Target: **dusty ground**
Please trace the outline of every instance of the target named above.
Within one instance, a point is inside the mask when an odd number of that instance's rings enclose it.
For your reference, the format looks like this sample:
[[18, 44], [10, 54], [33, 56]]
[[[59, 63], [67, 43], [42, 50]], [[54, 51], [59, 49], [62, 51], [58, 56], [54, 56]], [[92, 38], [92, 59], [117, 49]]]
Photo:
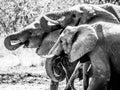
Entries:
[[[0, 76], [0, 90], [49, 90], [50, 79], [49, 78], [46, 74], [44, 68], [45, 67], [24, 67], [18, 66], [10, 69], [6, 72], [1, 71]], [[80, 87], [81, 89], [81, 84], [77, 79], [75, 82], [75, 86], [77, 89], [78, 90]], [[60, 83], [59, 90], [64, 90], [65, 82], [66, 81], [64, 81]]]
[[49, 78], [45, 75], [46, 76], [36, 73], [30, 73], [26, 72], [22, 73], [13, 72], [13, 73], [0, 74], [0, 85], [1, 83], [0, 88], [0, 90], [49, 90], [49, 82], [50, 82]]

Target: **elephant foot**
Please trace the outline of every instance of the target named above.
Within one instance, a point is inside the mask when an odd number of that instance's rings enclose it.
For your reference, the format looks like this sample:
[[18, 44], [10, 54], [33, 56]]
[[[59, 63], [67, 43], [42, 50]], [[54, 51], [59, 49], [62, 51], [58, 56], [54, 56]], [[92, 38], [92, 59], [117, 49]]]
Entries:
[[50, 86], [50, 90], [58, 90], [58, 88], [59, 82], [55, 82], [51, 80]]

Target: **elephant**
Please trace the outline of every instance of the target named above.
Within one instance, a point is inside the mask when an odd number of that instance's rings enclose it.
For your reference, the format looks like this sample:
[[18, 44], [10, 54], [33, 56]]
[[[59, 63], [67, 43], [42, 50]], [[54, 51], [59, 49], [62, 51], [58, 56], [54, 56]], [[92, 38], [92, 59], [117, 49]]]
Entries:
[[[70, 12], [70, 14], [65, 13], [65, 11], [61, 12], [53, 13], [51, 15], [49, 14], [45, 16], [49, 17], [49, 15], [51, 19], [55, 19], [55, 21], [57, 16], [58, 18], [58, 20], [61, 16], [61, 18], [64, 17], [66, 18], [62, 20], [64, 21], [61, 21], [62, 22], [62, 26], [66, 27], [64, 26], [67, 26], [72, 20], [74, 23], [74, 18], [70, 18], [72, 17], [72, 12]], [[96, 5], [97, 8], [98, 6], [103, 9], [107, 11], [108, 12], [109, 12], [115, 16], [120, 23], [119, 13], [120, 7], [120, 6], [115, 5], [111, 4], [106, 4], [102, 5]], [[84, 20], [82, 21], [82, 20], [79, 20], [83, 23], [80, 24], [85, 23], [90, 23], [88, 24], [92, 23], [97, 21], [98, 20], [98, 21], [103, 19], [102, 15], [101, 16], [100, 14], [101, 18], [99, 18], [96, 16], [100, 16], [98, 15], [97, 14], [99, 13], [96, 13], [95, 17], [93, 14], [93, 17], [89, 17], [90, 19], [90, 20], [85, 16], [91, 16], [88, 14], [84, 15], [81, 17], [85, 17]], [[88, 83], [86, 86], [83, 87], [86, 88], [88, 87]], [[85, 9], [87, 9], [86, 12], [88, 10], [89, 12], [89, 9], [87, 8]], [[107, 20], [104, 18], [104, 19], [106, 22]], [[84, 69], [84, 70], [88, 68], [87, 67], [85, 68]], [[66, 11], [69, 13], [69, 10]], [[95, 20], [96, 18], [98, 19], [96, 21]], [[85, 20], [87, 21], [85, 22], [83, 22], [84, 21]], [[74, 24], [75, 26], [78, 24]], [[87, 7], [88, 6], [84, 6], [86, 7]], [[83, 75], [84, 76], [87, 74]], [[91, 9], [90, 12], [91, 11], [92, 11]], [[85, 12], [84, 10], [83, 12]], [[52, 16], [53, 14], [53, 18]], [[85, 70], [84, 72], [86, 72]], [[76, 16], [77, 18], [77, 15]], [[59, 20], [58, 21], [60, 22]], [[86, 67], [86, 64], [85, 65]]]
[[[5, 47], [9, 50], [15, 50], [20, 47], [23, 46], [27, 48], [35, 48], [39, 49], [39, 47], [43, 45], [41, 45], [44, 39], [44, 42], [45, 40], [44, 45], [47, 41], [47, 40], [49, 37], [50, 41], [49, 43], [51, 44], [55, 43], [55, 42], [57, 38], [56, 38], [60, 31], [54, 32], [50, 35], [49, 34], [47, 30], [50, 28], [54, 31], [55, 30], [61, 28], [61, 26], [59, 25], [54, 26], [46, 24], [49, 22], [45, 22], [44, 18], [40, 17], [42, 18], [37, 18], [34, 22], [24, 28], [23, 29], [23, 30], [14, 34], [10, 35], [5, 38], [4, 43]], [[44, 30], [43, 28], [44, 26]], [[46, 38], [47, 36], [48, 38]], [[40, 23], [41, 22], [43, 23]]]
[[[80, 12], [79, 9], [76, 11], [77, 7], [77, 6], [75, 6], [71, 8], [73, 9], [69, 9], [65, 11], [52, 13], [49, 13], [45, 15], [45, 19], [46, 17], [52, 19], [53, 19], [59, 22], [57, 23], [60, 23], [61, 27], [64, 27], [64, 29], [67, 25], [76, 26], [80, 24], [88, 23], [92, 23], [96, 22], [100, 20], [111, 22], [118, 23], [119, 21], [119, 17], [118, 12], [115, 12], [116, 8], [116, 6], [111, 4], [106, 4], [104, 5], [93, 5], [89, 6], [85, 5], [81, 6], [83, 5], [78, 5], [79, 8], [80, 6], [80, 9], [81, 7]], [[38, 52], [38, 55], [44, 54], [41, 51], [43, 50], [38, 50], [37, 54]], [[106, 13], [107, 15], [108, 13], [107, 18], [103, 16], [105, 16], [105, 14], [104, 13]], [[114, 20], [110, 20], [109, 18], [116, 19]], [[105, 12], [103, 13], [100, 12], [102, 11]], [[111, 17], [108, 17], [109, 15], [110, 14]], [[92, 7], [91, 8], [91, 11], [90, 8], [88, 7]], [[93, 6], [95, 9], [92, 8]], [[83, 11], [83, 16], [82, 14]], [[101, 8], [102, 10], [100, 10]], [[79, 11], [78, 13], [77, 11]], [[40, 49], [42, 49], [41, 47]], [[101, 15], [102, 14], [104, 15]], [[59, 80], [58, 81], [59, 83]]]
[[[120, 72], [119, 59], [120, 43], [119, 38], [120, 40], [120, 33], [119, 28], [120, 28], [119, 24], [112, 23], [108, 22], [103, 22], [101, 21], [91, 25], [87, 24], [76, 26], [70, 26], [66, 27], [65, 31], [60, 35], [60, 37], [48, 55], [52, 56], [46, 59], [47, 62], [51, 63], [51, 58], [53, 58], [55, 56], [59, 56], [59, 54], [63, 51], [67, 53], [69, 57], [69, 61], [72, 62], [77, 61], [79, 58], [79, 61], [81, 57], [87, 54], [90, 58], [91, 63], [92, 67], [92, 74], [90, 83], [87, 90], [119, 90], [119, 84], [120, 76], [119, 78]], [[52, 72], [51, 67], [49, 67], [49, 71], [47, 70], [46, 69], [48, 76], [49, 76], [53, 79], [55, 79], [53, 76], [52, 78], [49, 72]], [[69, 45], [70, 44], [72, 45]]]
[[[36, 53], [39, 55], [42, 55], [45, 50], [44, 49], [39, 47], [44, 47], [48, 41], [50, 44], [55, 42], [50, 42], [48, 39], [50, 38], [44, 39], [47, 37], [56, 36], [52, 39], [56, 40], [61, 29], [62, 31], [66, 26], [70, 25], [72, 26], [76, 26], [81, 24], [90, 23], [96, 22], [102, 20], [102, 21], [106, 21], [115, 23], [119, 23], [119, 6], [111, 5], [113, 4], [97, 5], [84, 4], [82, 5], [76, 5], [63, 11], [55, 12], [48, 13], [36, 19], [36, 21], [35, 21], [23, 29], [22, 31], [12, 35], [9, 35], [9, 36], [5, 38], [4, 43], [7, 49], [11, 50], [15, 50], [19, 47], [23, 45], [26, 47], [30, 48], [37, 47]], [[16, 44], [11, 44], [12, 41], [17, 41], [20, 43]], [[54, 34], [50, 35], [52, 31], [53, 33], [55, 30], [57, 34], [56, 35]], [[54, 24], [55, 25], [48, 25], [48, 22], [50, 22]], [[47, 49], [45, 54], [48, 53], [49, 49], [48, 51]], [[60, 31], [57, 33], [56, 29]], [[33, 40], [35, 37], [35, 41]], [[43, 42], [46, 41], [46, 43]], [[51, 44], [50, 46], [52, 46]]]
[[[63, 30], [66, 26], [70, 25], [72, 26], [76, 26], [80, 24], [88, 23], [92, 23], [101, 20], [115, 23], [119, 23], [119, 21], [118, 16], [116, 16], [118, 12], [108, 12], [112, 10], [111, 9], [107, 9], [109, 10], [103, 8], [98, 5], [91, 5], [86, 4], [82, 5], [77, 5], [70, 8], [64, 11], [56, 12], [55, 13], [53, 12], [45, 14], [45, 15], [38, 19], [36, 21], [24, 28], [24, 31], [20, 32], [16, 34], [11, 35], [6, 38], [4, 42], [7, 49], [8, 48], [10, 50], [15, 50], [19, 47], [23, 45], [28, 48], [37, 48], [36, 53], [39, 55], [46, 54], [55, 42], [55, 39], [57, 39], [59, 35], [60, 30]], [[13, 45], [12, 46], [11, 41], [17, 41], [21, 42], [15, 45]], [[47, 38], [53, 36], [54, 42], [50, 40], [52, 38]], [[49, 22], [53, 23], [53, 25], [48, 25], [48, 21]], [[49, 45], [50, 46], [46, 48], [47, 42]], [[52, 34], [50, 33], [55, 33], [54, 32], [58, 34]], [[110, 7], [108, 6], [109, 7], [104, 7], [106, 8]], [[59, 80], [58, 81], [59, 83]]]
[[[35, 25], [36, 27], [36, 24], [38, 24], [36, 20], [35, 22], [34, 22], [28, 26], [24, 28], [24, 31], [19, 32], [15, 34], [10, 35], [5, 38], [4, 43], [7, 49], [10, 50], [15, 50], [21, 46], [24, 45], [24, 48], [37, 48], [36, 51], [37, 53], [37, 51], [40, 47], [38, 46], [42, 45], [40, 46], [44, 48], [41, 48], [45, 50], [42, 50], [42, 52], [43, 54], [47, 52], [54, 44], [56, 40], [59, 35], [60, 31], [58, 31], [50, 32], [50, 36], [49, 34], [46, 33], [48, 32], [43, 32], [46, 34], [42, 35], [45, 37], [42, 37], [41, 34], [42, 32], [39, 30], [43, 30], [41, 26], [44, 26], [45, 24], [38, 27], [38, 25], [36, 29]], [[60, 77], [62, 80], [66, 77], [66, 78], [68, 82], [68, 79], [70, 76], [72, 72], [73, 71], [76, 64], [77, 63], [71, 63], [73, 64], [68, 63], [68, 61], [67, 59], [65, 63], [65, 60], [62, 64], [65, 66], [67, 64], [71, 65], [68, 67], [65, 67], [67, 71], [66, 70], [66, 74], [64, 71], [61, 67], [60, 65], [59, 68], [55, 67], [53, 67], [57, 70], [55, 71], [59, 70], [61, 71], [57, 72], [63, 75], [60, 75]], [[50, 82], [52, 82], [51, 85], [50, 90], [57, 90], [58, 86], [58, 83], [56, 83], [52, 81]], [[52, 26], [45, 27], [48, 29], [48, 27], [53, 29], [57, 29], [61, 26], [58, 25], [58, 26], [52, 28]], [[44, 41], [41, 45], [41, 38], [44, 38]], [[14, 44], [14, 42], [14, 41], [18, 41], [19, 42], [15, 42], [15, 43], [19, 43], [18, 44]], [[74, 86], [73, 84], [71, 88], [75, 89], [74, 88]], [[42, 21], [43, 19], [40, 20], [44, 23], [45, 19], [44, 21]], [[81, 79], [83, 77], [81, 76], [79, 75]], [[75, 66], [74, 67], [72, 67], [71, 69], [71, 66], [73, 66]], [[81, 71], [80, 70], [81, 75], [82, 75]], [[65, 75], [67, 74], [67, 78]], [[64, 57], [63, 57], [64, 59], [66, 58]], [[13, 41], [13, 45], [12, 43]]]

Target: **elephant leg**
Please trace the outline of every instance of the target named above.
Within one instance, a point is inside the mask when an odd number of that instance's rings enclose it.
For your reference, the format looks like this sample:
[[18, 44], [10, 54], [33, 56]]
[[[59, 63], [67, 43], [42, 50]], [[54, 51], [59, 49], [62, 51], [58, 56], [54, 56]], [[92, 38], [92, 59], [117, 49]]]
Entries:
[[51, 80], [50, 86], [50, 90], [58, 90], [59, 82], [55, 82]]
[[[119, 74], [113, 68], [111, 68], [111, 78], [110, 78], [110, 82], [108, 83], [108, 87], [107, 90], [120, 90], [120, 74]], [[112, 66], [111, 66], [112, 67]]]
[[[77, 62], [70, 63], [67, 58], [65, 61], [64, 59], [62, 63], [66, 71], [65, 70], [66, 74], [66, 86], [68, 84], [72, 74], [73, 74], [74, 71], [77, 64]], [[70, 85], [66, 88], [64, 89], [67, 90], [76, 90], [74, 87], [74, 81], [75, 77], [72, 81], [71, 79]]]
[[[71, 82], [71, 86], [70, 84], [67, 88], [64, 89], [67, 90], [76, 90], [74, 87], [74, 80], [72, 80]], [[73, 73], [66, 72], [68, 73], [66, 77], [66, 86], [69, 81], [72, 74]]]
[[83, 90], [87, 90], [87, 89], [89, 85], [89, 77], [88, 72], [87, 72], [90, 65], [90, 60], [89, 62], [85, 62], [83, 65]]
[[[77, 90], [74, 88], [74, 80], [79, 77], [80, 79], [83, 78], [81, 77], [82, 76], [82, 70], [79, 70], [81, 66], [81, 63], [79, 62], [77, 64], [74, 71], [73, 72], [70, 76], [69, 80], [67, 81], [67, 84], [65, 88], [65, 90], [68, 90], [68, 88], [71, 86], [72, 89], [74, 90]], [[79, 75], [80, 73], [81, 75]], [[79, 76], [80, 76], [80, 77]]]
[[96, 49], [90, 54], [90, 58], [92, 66], [93, 74], [91, 80], [91, 81], [87, 90], [104, 90], [108, 89], [106, 88], [108, 83], [110, 79], [110, 74], [111, 74], [109, 61], [107, 57], [106, 53], [104, 53], [104, 52], [100, 47], [96, 47]]

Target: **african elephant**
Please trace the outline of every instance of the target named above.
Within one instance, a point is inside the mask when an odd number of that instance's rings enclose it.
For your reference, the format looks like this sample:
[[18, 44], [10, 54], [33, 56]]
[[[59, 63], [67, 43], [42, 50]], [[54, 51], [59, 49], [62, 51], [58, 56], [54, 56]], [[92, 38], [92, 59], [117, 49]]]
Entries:
[[[58, 56], [64, 50], [68, 55], [70, 59], [68, 60], [71, 62], [73, 62], [79, 59], [79, 61], [81, 57], [87, 54], [89, 55], [92, 67], [92, 72], [93, 72], [89, 86], [87, 90], [104, 90], [105, 88], [108, 90], [119, 90], [119, 84], [120, 76], [119, 78], [120, 72], [120, 68], [119, 64], [120, 64], [119, 60], [120, 52], [119, 54], [120, 48], [120, 33], [119, 28], [120, 28], [119, 24], [117, 24], [106, 22], [97, 22], [97, 23], [89, 25], [83, 25], [72, 27], [74, 26], [68, 26], [65, 30], [61, 35], [58, 42], [57, 43], [49, 54], [52, 54], [51, 57]], [[50, 56], [47, 60], [47, 62], [51, 63], [51, 59]], [[49, 77], [50, 76], [51, 76], [48, 70], [46, 70]], [[51, 67], [49, 67], [49, 71], [50, 69], [52, 73]], [[50, 77], [53, 79], [56, 79], [52, 77]]]
[[[45, 46], [46, 43], [42, 42], [44, 41], [49, 42], [49, 40], [44, 40], [50, 33], [56, 30], [63, 29], [67, 26], [69, 25], [74, 26], [78, 26], [76, 25], [87, 23], [91, 23], [96, 22], [101, 20], [102, 21], [106, 21], [110, 22], [119, 23], [119, 7], [111, 4], [105, 5], [107, 4], [103, 5], [99, 6], [100, 5], [92, 5], [85, 4], [81, 5], [76, 5], [66, 10], [58, 12], [53, 13], [53, 12], [46, 14], [41, 17], [37, 19], [34, 22], [23, 29], [24, 31], [19, 32], [15, 34], [11, 35], [6, 38], [5, 39], [5, 44], [6, 48], [10, 50], [14, 50], [21, 46], [21, 45], [25, 45], [25, 46], [30, 48], [33, 47], [39, 47], [36, 52], [40, 55], [44, 53], [41, 51], [44, 51], [43, 48], [39, 48]], [[12, 41], [19, 41], [19, 43], [17, 44], [11, 44]], [[55, 36], [55, 38], [51, 38], [53, 39], [57, 39], [56, 37], [58, 37], [59, 35], [52, 34], [51, 36]], [[51, 25], [53, 26], [48, 25], [48, 22], [50, 22], [54, 24], [55, 25]], [[32, 37], [35, 37], [35, 41], [33, 40], [34, 38]], [[50, 42], [53, 43], [55, 42]], [[32, 42], [32, 47], [31, 45]], [[47, 49], [46, 52], [48, 51]], [[39, 41], [38, 39], [39, 37]]]
[[[112, 22], [117, 23], [119, 23], [118, 17], [117, 19], [115, 15], [114, 17], [114, 13], [109, 12], [109, 10], [107, 11], [98, 6], [94, 5], [89, 5], [85, 4], [87, 5], [77, 5], [71, 8], [64, 11], [63, 11], [52, 13], [45, 14], [45, 15], [36, 21], [29, 25], [24, 29], [26, 31], [21, 31], [23, 32], [19, 33], [12, 35], [8, 36], [5, 40], [5, 46], [10, 50], [14, 50], [18, 48], [19, 46], [24, 45], [30, 48], [35, 47], [37, 48], [36, 53], [39, 55], [44, 54], [49, 51], [50, 47], [51, 47], [54, 42], [50, 41], [50, 40], [48, 37], [46, 40], [46, 37], [50, 36], [50, 37], [55, 35], [54, 39], [58, 39], [56, 37], [60, 36], [59, 35], [51, 34], [53, 35], [48, 34], [54, 31], [60, 29], [64, 29], [67, 25], [76, 26], [80, 24], [88, 23], [92, 23], [100, 20]], [[20, 43], [13, 45], [11, 45], [11, 41], [19, 41]], [[51, 26], [47, 25], [47, 22], [50, 22], [54, 24], [54, 25]], [[49, 49], [47, 46], [47, 48], [44, 46], [48, 45], [46, 44], [49, 43]], [[36, 40], [40, 39], [39, 40], [39, 41]], [[45, 47], [45, 48], [41, 48], [44, 47]], [[34, 40], [35, 38], [35, 42]]]
[[[36, 21], [35, 21], [29, 25], [25, 27], [22, 31], [8, 36], [5, 38], [4, 43], [5, 47], [9, 50], [15, 50], [21, 46], [24, 45], [24, 47], [29, 48], [35, 48], [39, 49], [40, 46], [42, 46], [43, 39], [45, 41], [44, 44], [47, 42], [48, 42], [48, 40], [44, 38], [49, 37], [50, 41], [49, 42], [49, 47], [51, 43], [53, 45], [57, 38], [56, 38], [59, 33], [58, 31], [56, 32], [52, 32], [55, 34], [51, 34], [51, 36], [49, 35], [48, 30], [48, 29], [52, 29], [53, 31], [62, 27], [59, 25], [54, 26], [50, 25], [47, 24], [49, 20], [48, 19], [47, 23], [43, 17], [36, 19]], [[40, 23], [41, 22], [43, 23]]]
[[[67, 25], [76, 26], [80, 24], [89, 23], [89, 24], [92, 23], [102, 20], [105, 21], [112, 22], [115, 20], [111, 20], [111, 21], [105, 17], [104, 17], [105, 15], [103, 14], [105, 13], [109, 13], [114, 15], [117, 19], [117, 20], [119, 20], [114, 22], [117, 23], [119, 21], [120, 21], [119, 15], [119, 11], [120, 7], [118, 6], [117, 6], [110, 4], [106, 4], [102, 5], [95, 5], [89, 6], [85, 5], [81, 6], [83, 5], [78, 5], [78, 7], [81, 9], [77, 9], [77, 6], [71, 7], [73, 8], [71, 10], [71, 8], [67, 10], [61, 12], [51, 13], [46, 14], [45, 17], [47, 17], [51, 19], [57, 20], [61, 25], [62, 27], [66, 27]], [[98, 8], [100, 8], [104, 9], [103, 11], [104, 13], [99, 13], [102, 11]], [[40, 50], [38, 52], [40, 56], [42, 54]], [[95, 9], [92, 8], [93, 6]], [[82, 13], [83, 11], [83, 15]], [[90, 8], [91, 6], [91, 9]], [[77, 12], [78, 11], [80, 12]], [[94, 14], [95, 13], [97, 14]], [[104, 15], [101, 15], [102, 14]], [[104, 11], [105, 10], [105, 12]]]
[[[78, 8], [78, 11], [76, 6], [74, 7], [71, 8], [73, 9], [69, 9], [65, 11], [52, 13], [49, 13], [45, 15], [45, 18], [48, 18], [58, 21], [58, 24], [59, 22], [62, 28], [63, 26], [63, 30], [67, 25], [75, 26], [84, 23], [82, 24], [87, 23], [92, 23], [98, 20], [98, 21], [101, 20], [109, 21], [110, 23], [110, 21], [113, 22], [115, 21], [116, 24], [119, 20], [118, 20], [118, 16], [116, 17], [117, 16], [114, 17], [114, 13], [115, 12], [110, 13], [112, 12], [109, 13], [109, 10], [111, 11], [111, 9], [108, 9], [107, 11], [102, 9], [101, 11], [101, 9], [100, 7], [100, 10], [98, 6], [91, 5], [93, 6], [82, 5], [84, 6], [77, 5], [82, 9], [79, 10]], [[40, 55], [44, 53], [40, 51], [42, 51], [44, 50], [41, 50], [43, 48], [39, 48], [41, 49], [37, 52], [39, 56]], [[110, 17], [105, 18], [104, 15], [104, 14], [105, 13], [107, 14], [108, 14], [108, 17], [110, 14]], [[107, 4], [108, 7], [104, 7], [105, 9], [109, 7], [111, 7], [111, 5], [108, 6]], [[111, 20], [108, 18], [111, 18], [115, 20]], [[97, 9], [93, 9], [92, 7], [96, 8]], [[104, 13], [102, 13], [101, 12], [102, 11], [104, 12]], [[91, 7], [91, 10], [90, 9], [89, 7]], [[116, 18], [117, 18], [117, 21], [116, 19], [114, 18]], [[92, 13], [90, 12], [93, 11]], [[83, 15], [82, 13], [83, 11]], [[116, 16], [116, 12], [115, 14]], [[102, 14], [103, 14], [102, 16], [101, 14]], [[88, 19], [87, 17], [88, 15]]]
[[[43, 25], [37, 26], [38, 24], [38, 22], [36, 21], [31, 24], [23, 29], [25, 29], [25, 30], [15, 34], [13, 34], [5, 38], [4, 42], [7, 49], [11, 50], [15, 50], [21, 46], [24, 45], [25, 48], [37, 48], [36, 51], [37, 53], [37, 51], [40, 47], [40, 46], [42, 47], [41, 50], [43, 54], [46, 54], [54, 44], [56, 40], [60, 33], [60, 31], [49, 32], [51, 33], [49, 35], [46, 30], [49, 28], [52, 28], [52, 30], [56, 30], [60, 28], [59, 24], [58, 26], [57, 24], [56, 27], [49, 26], [47, 27], [46, 28], [44, 33], [43, 29], [44, 25], [45, 25], [47, 26], [46, 22], [43, 22], [46, 20], [42, 20], [45, 18], [42, 18], [40, 19], [42, 23]], [[67, 64], [71, 65], [69, 66], [74, 66], [73, 68], [65, 67], [67, 71], [66, 70], [66, 74], [64, 71], [61, 67], [60, 65], [59, 68], [55, 67], [54, 67], [56, 71], [59, 70], [61, 71], [57, 72], [61, 74], [60, 77], [61, 81], [65, 78], [66, 78], [68, 82], [68, 79], [70, 76], [74, 68], [76, 64], [77, 63], [71, 63], [73, 64], [68, 63], [68, 59], [66, 63], [65, 60], [64, 59], [64, 62], [62, 64], [65, 66]], [[56, 83], [52, 81], [50, 82], [52, 82], [51, 85], [50, 90], [57, 90], [58, 86], [58, 83]], [[18, 41], [19, 42], [15, 42], [19, 44], [12, 44], [12, 40], [13, 42], [14, 43], [14, 41]], [[72, 88], [74, 88], [74, 85], [72, 85]], [[65, 76], [67, 73], [67, 77]], [[41, 40], [44, 39], [44, 41]], [[71, 70], [71, 71], [69, 70], [70, 68]], [[43, 23], [44, 23], [46, 24], [44, 24]], [[64, 57], [63, 58], [65, 59]]]

